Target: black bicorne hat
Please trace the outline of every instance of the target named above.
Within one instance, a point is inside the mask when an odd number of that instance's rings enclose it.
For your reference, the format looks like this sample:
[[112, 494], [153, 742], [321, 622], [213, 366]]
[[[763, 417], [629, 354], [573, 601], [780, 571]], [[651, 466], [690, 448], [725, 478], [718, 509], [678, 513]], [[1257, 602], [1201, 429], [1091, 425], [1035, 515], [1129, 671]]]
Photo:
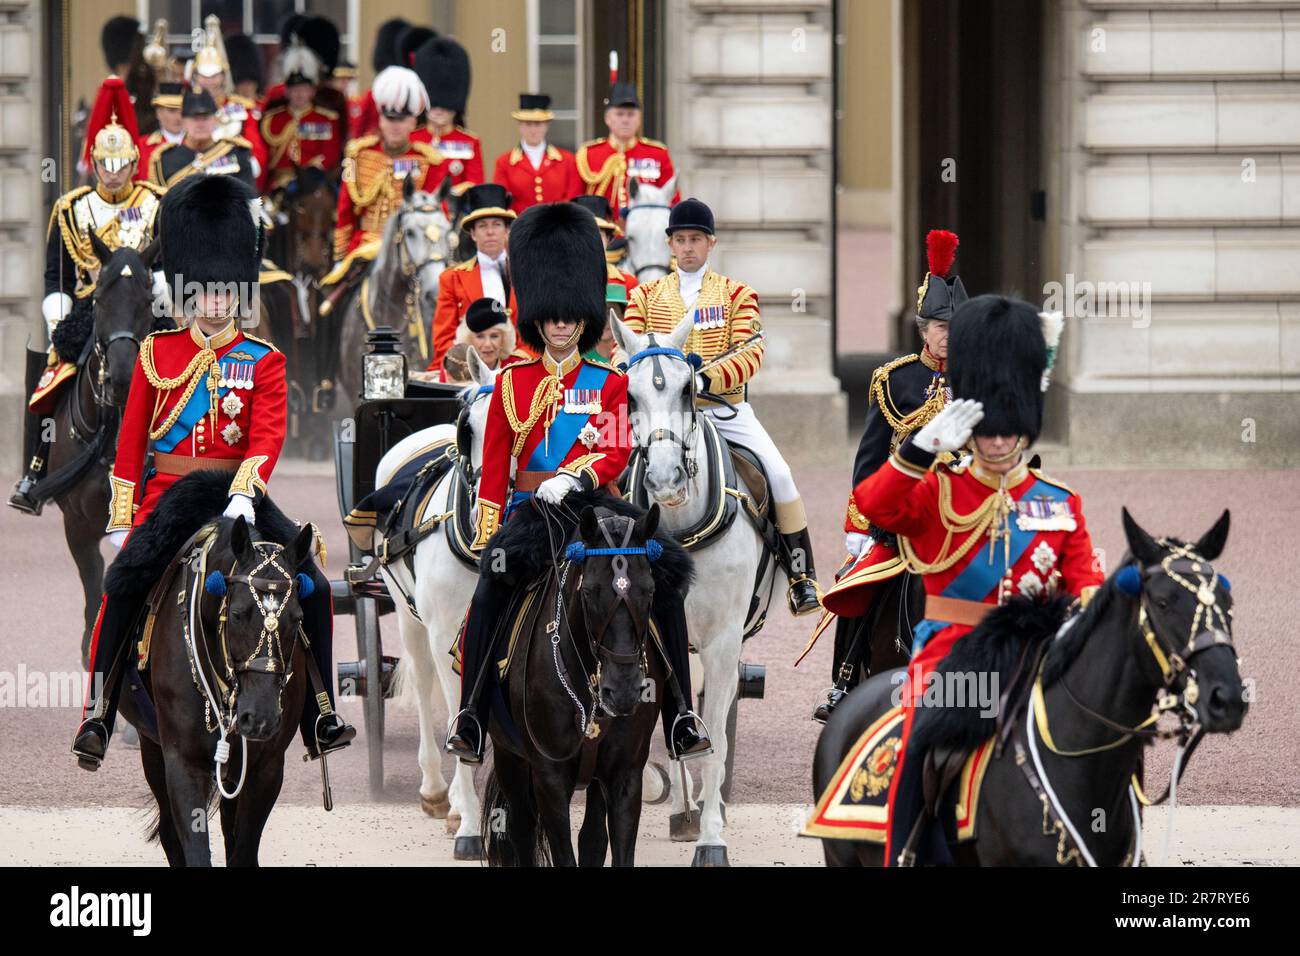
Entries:
[[584, 353], [600, 342], [606, 325], [605, 290], [607, 272], [599, 230], [592, 215], [570, 202], [536, 204], [521, 214], [510, 231], [509, 244], [512, 284], [518, 304], [517, 329], [523, 341], [538, 351], [546, 347], [539, 328], [544, 319], [569, 318], [584, 324], [577, 348]]
[[621, 81], [613, 83], [603, 105], [610, 108], [617, 107], [632, 107], [637, 108], [641, 107], [635, 83]]
[[179, 281], [182, 293], [190, 283], [257, 283], [260, 263], [261, 230], [254, 191], [236, 177], [224, 175], [189, 176], [168, 190], [161, 203], [159, 233], [161, 237], [164, 266], [169, 284], [175, 290]]
[[1043, 409], [1043, 375], [1047, 365], [1047, 346], [1039, 313], [1032, 305], [1022, 301], [994, 295], [982, 295], [964, 302], [954, 313], [948, 347], [948, 371], [955, 399], [972, 399], [983, 403], [984, 417], [974, 429], [974, 434], [984, 436], [1024, 435], [1031, 445], [1040, 435]]
[[470, 304], [463, 319], [471, 332], [482, 333], [495, 325], [505, 323], [507, 319], [507, 313], [496, 300], [490, 297], [483, 297]]
[[460, 44], [448, 37], [435, 36], [421, 44], [415, 52], [413, 68], [420, 77], [428, 93], [431, 106], [447, 109], [457, 113], [463, 113], [467, 104], [471, 83], [471, 72], [468, 54]]
[[943, 230], [931, 230], [927, 236], [927, 256], [928, 272], [917, 292], [917, 314], [919, 318], [950, 321], [955, 311], [969, 299], [960, 277], [949, 274], [959, 240], [957, 234]]
[[114, 16], [105, 23], [101, 31], [101, 46], [108, 68], [112, 70], [119, 65], [131, 61], [137, 41], [143, 48], [144, 40], [139, 20], [128, 16]]
[[215, 115], [217, 111], [217, 104], [211, 94], [203, 88], [196, 85], [185, 88], [181, 109], [183, 117], [202, 115]]
[[715, 235], [715, 224], [712, 212], [706, 204], [692, 197], [681, 201], [670, 210], [669, 223], [665, 230], [666, 234], [671, 236], [674, 232], [689, 229], [702, 231], [709, 235]]
[[410, 66], [401, 60], [397, 45], [398, 36], [411, 26], [406, 20], [396, 17], [385, 21], [378, 28], [372, 52], [372, 66], [376, 75], [388, 66]]

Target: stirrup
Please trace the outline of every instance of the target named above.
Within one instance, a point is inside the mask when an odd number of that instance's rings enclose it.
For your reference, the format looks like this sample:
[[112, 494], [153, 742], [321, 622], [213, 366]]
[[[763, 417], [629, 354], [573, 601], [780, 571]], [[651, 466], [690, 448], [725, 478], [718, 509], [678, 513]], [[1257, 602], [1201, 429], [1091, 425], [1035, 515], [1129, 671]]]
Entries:
[[[815, 579], [806, 575], [789, 582], [786, 596], [788, 609], [793, 616], [800, 616], [812, 613], [822, 608], [824, 593]], [[802, 583], [811, 583], [817, 600], [814, 606], [799, 610], [795, 601], [795, 588]]]
[[[702, 718], [692, 710], [687, 709], [678, 713], [671, 726], [669, 736], [673, 751], [672, 758], [683, 762], [700, 757], [711, 755], [714, 751], [711, 741], [711, 733]], [[697, 734], [701, 739], [709, 741], [709, 749], [683, 755], [678, 753], [675, 736], [677, 726], [684, 718], [691, 718], [696, 722]]]
[[[97, 771], [102, 764], [106, 756], [109, 736], [107, 728], [102, 721], [92, 717], [84, 720], [79, 727], [70, 751], [77, 758], [78, 764], [81, 768], [91, 772]], [[97, 735], [103, 741], [104, 753], [96, 754], [78, 749], [77, 742], [85, 733], [92, 733], [91, 726], [99, 728], [102, 734]]]
[[475, 754], [477, 762], [481, 762], [486, 749], [486, 736], [484, 728], [474, 712], [467, 708], [459, 711], [449, 719], [444, 744], [444, 751], [458, 757], [458, 759], [465, 760], [465, 754], [453, 748], [450, 742], [452, 737], [458, 735], [460, 718], [466, 717], [473, 722], [478, 731], [478, 742], [479, 746]]

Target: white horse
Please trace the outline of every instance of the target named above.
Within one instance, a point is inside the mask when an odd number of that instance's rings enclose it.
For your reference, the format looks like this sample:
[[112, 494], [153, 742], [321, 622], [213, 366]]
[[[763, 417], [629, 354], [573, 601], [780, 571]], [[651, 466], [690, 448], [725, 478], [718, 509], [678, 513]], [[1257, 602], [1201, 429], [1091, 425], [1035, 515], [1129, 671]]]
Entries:
[[[400, 560], [381, 570], [391, 594], [412, 594], [419, 618], [413, 617], [400, 597], [394, 601], [404, 650], [402, 681], [413, 682], [420, 729], [418, 759], [421, 770], [420, 803], [425, 812], [436, 818], [446, 818], [448, 829], [454, 833], [456, 859], [479, 859], [482, 851], [480, 824], [481, 803], [474, 787], [473, 768], [459, 762], [449, 789], [440, 768], [447, 728], [435, 718], [435, 681], [450, 715], [459, 709], [460, 680], [453, 670], [452, 649], [479, 575], [455, 556], [447, 542], [448, 529], [441, 529], [418, 543], [413, 557], [414, 578]], [[499, 372], [487, 369], [472, 348], [468, 358], [473, 382], [463, 394], [469, 405], [468, 418], [473, 437], [470, 461], [475, 474], [481, 468], [484, 433], [491, 389]], [[392, 448], [381, 460], [376, 470], [376, 488], [382, 487], [406, 460], [437, 442], [456, 439], [455, 425], [439, 425], [410, 435]], [[439, 483], [415, 521], [452, 511], [453, 473], [449, 473]]]
[[[734, 743], [726, 738], [727, 717], [738, 690], [738, 671], [744, 630], [764, 544], [753, 524], [741, 513], [722, 535], [693, 553], [697, 576], [686, 602], [687, 629], [704, 669], [704, 718], [713, 744], [713, 754], [700, 759], [703, 766], [702, 811], [693, 865], [727, 865], [721, 790], [725, 778], [727, 750]], [[703, 415], [693, 407], [692, 367], [680, 353], [694, 322], [688, 314], [669, 335], [637, 335], [619, 320], [614, 325], [616, 342], [632, 357], [653, 345], [675, 350], [679, 355], [659, 354], [657, 364], [649, 359], [631, 362], [627, 375], [634, 439], [646, 458], [645, 486], [651, 500], [660, 506], [662, 527], [676, 534], [698, 525], [711, 505], [707, 496]], [[674, 814], [696, 809], [688, 773], [684, 793], [678, 769], [670, 773]], [[760, 587], [768, 599], [775, 580], [776, 562]], [[699, 462], [699, 469], [689, 468], [687, 462]], [[739, 490], [748, 493], [741, 480]]]
[[677, 176], [660, 187], [650, 186], [631, 178], [628, 185], [629, 207], [624, 219], [624, 229], [628, 245], [626, 271], [633, 273], [639, 282], [647, 282], [667, 275], [671, 264], [671, 253], [667, 244], [665, 231], [668, 225], [671, 199], [675, 192]]

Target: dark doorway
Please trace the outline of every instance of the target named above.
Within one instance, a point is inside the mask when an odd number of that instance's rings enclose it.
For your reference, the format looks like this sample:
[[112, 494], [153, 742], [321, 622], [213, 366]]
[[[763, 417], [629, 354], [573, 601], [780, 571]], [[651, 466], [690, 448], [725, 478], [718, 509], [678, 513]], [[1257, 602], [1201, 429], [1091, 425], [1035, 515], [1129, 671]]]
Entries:
[[620, 80], [636, 83], [643, 108], [643, 132], [651, 138], [662, 138], [663, 124], [662, 68], [663, 56], [661, 27], [663, 11], [663, 0], [589, 0], [586, 9], [588, 14], [587, 49], [588, 102], [585, 116], [590, 117], [588, 129], [581, 131], [584, 138], [599, 138], [607, 133], [603, 119], [603, 103], [609, 88], [609, 54], [611, 50], [618, 52]]

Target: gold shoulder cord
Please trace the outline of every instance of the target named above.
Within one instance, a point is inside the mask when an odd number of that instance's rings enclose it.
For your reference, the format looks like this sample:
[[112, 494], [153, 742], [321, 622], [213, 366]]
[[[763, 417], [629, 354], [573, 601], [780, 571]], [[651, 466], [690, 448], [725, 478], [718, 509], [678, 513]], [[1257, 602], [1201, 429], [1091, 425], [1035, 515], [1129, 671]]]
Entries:
[[391, 164], [386, 167], [370, 167], [377, 170], [373, 183], [364, 193], [358, 189], [358, 184], [361, 178], [361, 150], [354, 159], [353, 174], [350, 181], [345, 175], [344, 181], [354, 206], [361, 208], [367, 207], [374, 203], [381, 193], [389, 188], [389, 181], [392, 175], [392, 168]]
[[557, 403], [562, 393], [562, 381], [551, 374], [544, 378], [533, 395], [527, 420], [522, 422], [518, 419], [514, 405], [513, 384], [509, 376], [503, 375], [501, 379], [502, 383], [502, 399], [508, 422], [516, 436], [512, 446], [511, 457], [517, 457], [521, 452], [528, 435], [545, 412], [552, 412], [545, 425], [548, 429], [555, 416]]
[[[172, 411], [158, 428], [150, 431], [149, 436], [151, 440], [157, 440], [167, 433], [179, 417], [200, 382], [215, 364], [215, 351], [205, 349], [196, 354], [181, 374], [173, 378], [163, 378], [158, 375], [152, 360], [152, 337], [147, 337], [141, 346], [140, 359], [148, 383], [159, 392], [171, 391], [185, 384], [185, 390]], [[209, 390], [215, 392], [215, 383], [211, 383]]]
[[88, 272], [96, 271], [101, 265], [91, 250], [90, 241], [75, 228], [73, 205], [60, 203], [60, 207], [55, 213], [64, 244], [76, 266]]
[[[939, 505], [941, 521], [948, 534], [936, 560], [928, 563], [918, 557], [908, 537], [898, 536], [899, 549], [912, 573], [923, 575], [941, 573], [949, 569], [973, 549], [994, 522], [1007, 517], [1009, 511], [1004, 494], [1000, 491], [992, 493], [982, 504], [969, 514], [960, 514], [952, 507], [950, 478], [940, 472], [938, 476], [940, 490]], [[969, 536], [953, 553], [949, 554], [953, 534], [971, 531]], [[992, 548], [996, 535], [990, 542]]]

